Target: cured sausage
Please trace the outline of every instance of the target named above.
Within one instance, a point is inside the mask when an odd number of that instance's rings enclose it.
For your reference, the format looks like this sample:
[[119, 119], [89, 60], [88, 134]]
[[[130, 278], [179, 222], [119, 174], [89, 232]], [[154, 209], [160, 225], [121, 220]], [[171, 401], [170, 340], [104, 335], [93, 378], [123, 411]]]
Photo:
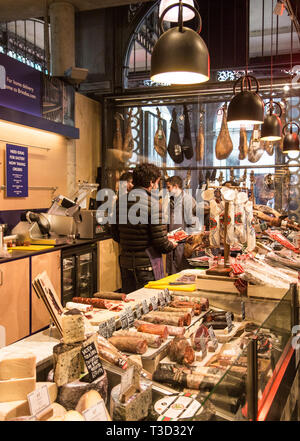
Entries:
[[188, 111], [186, 105], [183, 106], [184, 112], [184, 134], [182, 146], [183, 152], [186, 159], [191, 159], [193, 156], [193, 149], [191, 132]]
[[161, 114], [158, 108], [157, 109], [158, 121], [158, 125], [154, 138], [154, 147], [156, 151], [160, 156], [164, 158], [166, 155], [167, 151], [166, 138], [165, 134], [163, 130], [162, 123]]
[[126, 299], [126, 294], [122, 293], [110, 292], [97, 292], [93, 294], [94, 297], [103, 299], [118, 300], [125, 301]]
[[173, 294], [172, 299], [175, 300], [189, 302], [199, 303], [201, 306], [201, 310], [204, 311], [208, 309], [209, 307], [209, 300], [206, 298], [202, 297], [184, 296], [174, 296]]
[[154, 315], [149, 314], [143, 317], [143, 320], [150, 323], [159, 324], [173, 325], [174, 326], [182, 327], [184, 323], [184, 321], [182, 317], [175, 316], [170, 313], [169, 315], [153, 314]]
[[132, 330], [128, 329], [130, 330], [120, 330], [115, 332], [114, 335], [129, 336], [138, 337], [143, 339], [146, 340], [149, 347], [157, 348], [161, 346], [162, 342], [163, 341], [161, 336], [147, 333], [140, 332]]
[[143, 354], [147, 351], [148, 347], [146, 340], [138, 337], [128, 336], [121, 336], [117, 335], [119, 336], [113, 336], [108, 339], [111, 344], [121, 351], [123, 351], [138, 354]]
[[247, 134], [246, 130], [244, 126], [241, 126], [240, 129], [239, 149], [239, 160], [241, 160], [246, 159], [248, 151], [247, 138]]
[[139, 320], [135, 320], [134, 325], [137, 329], [138, 332], [142, 332], [152, 334], [159, 335], [161, 336], [164, 341], [168, 338], [169, 334], [167, 326], [163, 325], [154, 324]]
[[201, 112], [200, 117], [199, 128], [198, 130], [196, 144], [196, 160], [197, 162], [202, 161], [204, 157], [205, 141], [204, 134], [203, 119], [203, 115]]
[[194, 312], [193, 308], [177, 308], [168, 306], [164, 306], [161, 310], [164, 312], [179, 312], [179, 313], [183, 312], [191, 314], [192, 317], [194, 314]]
[[197, 303], [192, 302], [180, 301], [175, 300], [170, 303], [171, 308], [172, 307], [179, 308], [192, 308], [194, 311], [195, 315], [199, 315], [201, 311], [201, 305]]
[[115, 352], [105, 347], [100, 344], [98, 344], [98, 351], [99, 357], [108, 362], [115, 365], [125, 369], [127, 365], [127, 361], [125, 357], [126, 356], [122, 356]]
[[195, 355], [194, 351], [192, 347], [186, 338], [182, 337], [175, 337], [171, 342], [169, 346], [168, 353], [169, 357], [171, 361], [174, 361], [180, 364], [189, 364], [193, 363], [195, 359]]
[[126, 125], [124, 141], [123, 146], [123, 151], [130, 152], [132, 152], [134, 147], [134, 143], [131, 126], [132, 116], [132, 108], [131, 108], [128, 113], [128, 115]]
[[113, 141], [113, 149], [122, 150], [123, 142], [122, 134], [121, 129], [120, 118], [124, 119], [122, 115], [120, 113], [116, 113], [114, 117], [116, 121], [116, 130], [114, 134]]
[[216, 142], [216, 157], [218, 160], [222, 160], [228, 158], [230, 155], [233, 149], [233, 145], [229, 132], [227, 124], [227, 107], [226, 103], [223, 107], [223, 115], [222, 120], [221, 129]]
[[[182, 318], [183, 320], [183, 325], [185, 326], [189, 326], [191, 322], [191, 317], [192, 317], [190, 313], [182, 312], [178, 311], [178, 309], [174, 311], [155, 311], [154, 315], [155, 314], [163, 316], [161, 317], [166, 317], [167, 319], [172, 316]], [[150, 313], [150, 315], [152, 314], [154, 313]]]

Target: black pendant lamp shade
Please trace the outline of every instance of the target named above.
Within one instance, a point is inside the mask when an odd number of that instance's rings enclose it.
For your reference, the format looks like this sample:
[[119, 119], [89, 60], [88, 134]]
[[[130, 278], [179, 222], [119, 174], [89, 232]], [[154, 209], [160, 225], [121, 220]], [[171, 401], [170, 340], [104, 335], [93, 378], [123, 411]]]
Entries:
[[[202, 24], [201, 16], [197, 10], [191, 6], [186, 4], [185, 7], [192, 9], [199, 20], [199, 24], [197, 32], [189, 28], [182, 26], [182, 1], [172, 5], [165, 9], [160, 19], [160, 26], [162, 34], [156, 43], [153, 50], [151, 58], [151, 80], [162, 83], [177, 84], [190, 84], [201, 83], [209, 80], [210, 76], [210, 60], [208, 50], [204, 41], [199, 34]], [[169, 10], [175, 6], [179, 6], [179, 13], [178, 26], [170, 29], [165, 32], [162, 26], [164, 16]]]
[[[288, 153], [292, 151], [300, 151], [299, 144], [299, 136], [300, 128], [299, 126], [296, 122], [292, 121], [283, 126], [282, 133], [284, 135], [282, 152], [284, 153]], [[297, 132], [298, 133], [292, 132], [292, 127], [293, 125], [297, 126]], [[289, 125], [290, 127], [290, 131], [286, 135], [286, 129]]]
[[[230, 102], [227, 113], [227, 121], [230, 126], [236, 126], [250, 124], [262, 124], [264, 120], [264, 105], [263, 101], [258, 93], [259, 89], [259, 84], [256, 78], [250, 75], [246, 75], [239, 78], [234, 84], [233, 92], [235, 96], [233, 98]], [[236, 87], [239, 82], [242, 90], [236, 94]], [[256, 85], [256, 90], [255, 92], [251, 90], [252, 86], [252, 81], [254, 81]]]
[[[271, 101], [265, 105], [269, 105], [269, 113], [265, 116], [264, 121], [261, 127], [261, 140], [266, 141], [277, 141], [281, 139], [282, 124], [280, 119], [282, 111], [280, 104], [275, 102]], [[273, 113], [274, 105], [278, 106], [280, 111], [279, 115]]]

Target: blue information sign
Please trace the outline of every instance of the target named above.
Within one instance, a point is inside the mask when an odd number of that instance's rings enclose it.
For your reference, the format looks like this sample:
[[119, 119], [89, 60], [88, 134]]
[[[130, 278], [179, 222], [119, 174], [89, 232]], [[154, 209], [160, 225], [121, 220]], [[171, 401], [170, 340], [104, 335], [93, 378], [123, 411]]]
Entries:
[[28, 197], [28, 148], [10, 144], [6, 144], [6, 197]]

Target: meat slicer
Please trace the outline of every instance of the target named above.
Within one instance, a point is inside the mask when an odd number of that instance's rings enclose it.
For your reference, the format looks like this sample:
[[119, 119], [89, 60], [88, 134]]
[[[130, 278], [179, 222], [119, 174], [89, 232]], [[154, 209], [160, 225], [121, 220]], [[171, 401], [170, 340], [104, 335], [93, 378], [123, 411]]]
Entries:
[[77, 232], [77, 225], [80, 221], [80, 206], [75, 202], [61, 195], [60, 195], [52, 201], [52, 205], [48, 211], [44, 213], [38, 213], [30, 211], [21, 214], [21, 220], [12, 230], [12, 235], [16, 235], [18, 239], [24, 242], [32, 244], [51, 245], [56, 245], [66, 243], [69, 237], [75, 237]]

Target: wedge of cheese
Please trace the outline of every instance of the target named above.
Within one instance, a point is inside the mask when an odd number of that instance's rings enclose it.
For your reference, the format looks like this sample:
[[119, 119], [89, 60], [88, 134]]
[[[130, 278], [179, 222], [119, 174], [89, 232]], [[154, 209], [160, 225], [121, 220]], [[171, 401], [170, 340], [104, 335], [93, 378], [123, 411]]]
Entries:
[[82, 414], [83, 414], [83, 412], [91, 407], [95, 406], [98, 402], [103, 402], [107, 419], [107, 421], [111, 421], [111, 418], [107, 410], [103, 399], [99, 393], [95, 390], [92, 389], [85, 393], [81, 396], [78, 402], [75, 410]]
[[26, 400], [29, 393], [35, 390], [36, 386], [36, 377], [28, 378], [15, 379], [0, 381], [0, 402], [7, 402], [21, 400]]
[[85, 340], [85, 333], [84, 318], [82, 314], [78, 311], [73, 309], [62, 315], [62, 322], [63, 340], [65, 344], [75, 343], [80, 342]]
[[0, 358], [0, 381], [13, 379], [26, 378], [30, 378], [35, 377], [36, 373], [36, 356], [33, 354], [27, 353], [29, 354], [21, 354], [13, 356], [11, 355], [7, 355]]
[[85, 421], [84, 417], [78, 412], [74, 410], [67, 411], [64, 417], [63, 421]]

